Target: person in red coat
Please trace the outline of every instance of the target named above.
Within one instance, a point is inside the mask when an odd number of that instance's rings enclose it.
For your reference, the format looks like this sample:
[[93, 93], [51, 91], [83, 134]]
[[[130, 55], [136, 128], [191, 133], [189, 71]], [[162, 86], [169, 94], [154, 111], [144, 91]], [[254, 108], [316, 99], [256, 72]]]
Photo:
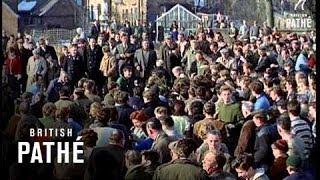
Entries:
[[22, 66], [20, 58], [17, 54], [16, 50], [15, 49], [11, 47], [10, 49], [9, 47], [7, 58], [5, 61], [3, 66], [6, 79], [8, 84], [13, 93], [18, 97], [20, 93], [20, 87], [19, 82], [21, 78], [22, 70]]

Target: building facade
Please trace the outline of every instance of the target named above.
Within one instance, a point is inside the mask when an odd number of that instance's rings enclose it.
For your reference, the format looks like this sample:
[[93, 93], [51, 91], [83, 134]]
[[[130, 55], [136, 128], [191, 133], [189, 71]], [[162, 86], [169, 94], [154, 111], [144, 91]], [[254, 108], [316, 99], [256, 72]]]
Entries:
[[13, 1], [2, 1], [2, 29], [8, 33], [8, 34], [12, 34], [16, 35], [18, 32], [18, 20], [19, 16], [17, 13], [17, 2]]

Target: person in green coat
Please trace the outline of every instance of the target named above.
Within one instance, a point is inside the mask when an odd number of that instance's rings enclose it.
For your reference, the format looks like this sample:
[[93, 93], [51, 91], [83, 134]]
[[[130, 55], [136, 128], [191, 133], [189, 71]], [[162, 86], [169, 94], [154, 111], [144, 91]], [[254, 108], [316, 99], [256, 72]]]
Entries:
[[173, 160], [169, 162], [159, 166], [156, 170], [154, 176], [153, 175], [153, 180], [172, 180], [176, 179], [191, 180], [200, 180], [205, 179], [207, 178], [206, 173], [200, 166], [192, 161], [188, 158], [191, 153], [195, 150], [195, 145], [191, 139], [182, 139], [177, 141], [176, 141], [169, 144], [169, 148], [171, 149], [172, 159]]
[[133, 150], [128, 150], [125, 155], [125, 159], [126, 167], [128, 168], [127, 172], [125, 176], [125, 180], [141, 180], [139, 179], [147, 180], [151, 180], [152, 178], [150, 174], [146, 172], [145, 173], [146, 168], [142, 163], [141, 165], [142, 157], [140, 153], [140, 152]]
[[134, 81], [133, 73], [133, 69], [132, 66], [124, 65], [121, 69], [122, 72], [120, 76], [117, 80], [116, 83], [118, 84], [119, 88], [121, 91], [125, 91], [127, 92], [131, 95], [133, 95]]
[[219, 121], [222, 122], [223, 126], [222, 125], [220, 131], [221, 129], [223, 136], [223, 140], [224, 138], [227, 145], [231, 154], [232, 154], [235, 149], [238, 140], [237, 138], [239, 137], [241, 128], [244, 120], [244, 117], [241, 110], [241, 106], [240, 103], [235, 102], [232, 98], [232, 92], [231, 88], [227, 85], [223, 85], [220, 89], [220, 99], [217, 104], [216, 116]]

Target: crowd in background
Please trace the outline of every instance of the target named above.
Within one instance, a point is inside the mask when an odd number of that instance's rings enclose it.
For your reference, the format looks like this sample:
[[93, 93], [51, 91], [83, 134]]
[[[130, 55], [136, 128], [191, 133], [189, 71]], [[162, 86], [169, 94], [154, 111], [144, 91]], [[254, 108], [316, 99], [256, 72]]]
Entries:
[[[315, 31], [300, 34], [280, 32], [264, 23], [260, 26], [255, 21], [252, 25], [244, 21], [238, 30], [231, 21], [226, 34], [201, 27], [192, 35], [185, 35], [175, 21], [171, 26], [170, 33], [165, 35], [163, 42], [155, 43], [154, 31], [145, 23], [137, 28], [131, 28], [128, 22], [121, 25], [114, 22], [105, 31], [101, 31], [97, 20], [91, 28], [91, 33], [87, 35], [79, 28], [70, 46], [62, 46], [59, 53], [44, 37], [35, 42], [31, 35], [20, 33], [16, 36], [2, 32], [3, 68], [2, 79], [1, 161], [3, 177], [13, 179], [152, 179], [157, 180], [190, 179], [245, 179], [249, 180], [282, 179], [315, 179], [316, 125], [316, 82]], [[74, 142], [79, 135], [82, 142], [84, 164], [57, 163], [55, 151], [57, 147], [52, 148], [53, 162], [48, 164], [17, 163], [17, 142], [22, 141], [33, 142], [37, 141]], [[30, 137], [29, 132], [30, 128], [72, 128], [73, 137]], [[24, 162], [30, 162], [30, 156], [24, 156]]]

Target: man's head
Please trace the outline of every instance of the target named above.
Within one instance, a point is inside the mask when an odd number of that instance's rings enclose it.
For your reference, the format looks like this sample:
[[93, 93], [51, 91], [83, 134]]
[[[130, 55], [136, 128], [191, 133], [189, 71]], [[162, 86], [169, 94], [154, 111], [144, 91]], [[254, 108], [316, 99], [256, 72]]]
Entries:
[[183, 73], [183, 70], [181, 66], [175, 66], [172, 70], [173, 75], [177, 78], [179, 78], [180, 74]]
[[267, 122], [267, 118], [265, 114], [266, 113], [260, 112], [256, 113], [253, 115], [253, 120], [254, 124], [258, 127], [262, 126]]
[[38, 49], [34, 49], [32, 52], [35, 59], [39, 59], [40, 55], [40, 49], [36, 48]]
[[43, 76], [41, 74], [37, 74], [35, 77], [35, 83], [38, 85], [42, 85], [44, 82]]
[[153, 165], [155, 165], [159, 164], [159, 159], [160, 157], [158, 152], [153, 150], [145, 150], [147, 151], [142, 151], [141, 156], [142, 154], [142, 162], [140, 162], [146, 166]]
[[245, 154], [237, 157], [232, 163], [233, 168], [235, 169], [238, 175], [238, 177], [246, 179], [250, 178], [249, 177], [249, 172], [248, 174], [250, 167], [251, 169], [254, 164], [254, 160], [252, 156], [250, 155]]
[[223, 153], [216, 152], [210, 151], [206, 152], [206, 153], [202, 162], [203, 166], [203, 168], [209, 175], [213, 173], [218, 170], [222, 170], [225, 163], [226, 163], [226, 159]]
[[223, 85], [220, 89], [220, 96], [225, 104], [226, 104], [230, 103], [232, 99], [231, 100], [232, 96], [232, 92], [230, 87], [226, 85]]
[[179, 33], [178, 36], [178, 41], [182, 42], [183, 41], [185, 40], [184, 34], [183, 33]]
[[70, 95], [70, 88], [68, 86], [64, 86], [60, 89], [59, 93], [60, 97], [69, 97]]
[[220, 151], [222, 138], [220, 132], [216, 130], [211, 130], [213, 131], [209, 131], [207, 134], [206, 140], [205, 140], [209, 147], [209, 150], [214, 151]]
[[263, 93], [264, 89], [264, 86], [262, 82], [258, 81], [255, 81], [251, 83], [250, 86], [251, 91], [254, 96], [257, 96]]
[[39, 41], [39, 45], [42, 49], [43, 48], [46, 46], [45, 39], [41, 38]]
[[26, 114], [30, 113], [31, 109], [30, 104], [29, 102], [24, 101], [22, 102], [21, 102], [19, 106], [19, 110], [20, 114]]
[[283, 97], [284, 92], [283, 92], [281, 88], [277, 86], [278, 87], [273, 87], [270, 92], [270, 96], [273, 101], [277, 101], [279, 98]]
[[124, 33], [123, 33], [121, 37], [121, 42], [124, 43], [128, 43], [129, 38], [128, 40], [128, 34]]
[[212, 116], [215, 114], [215, 104], [211, 102], [206, 102], [204, 105], [204, 113], [209, 115]]
[[98, 136], [96, 132], [94, 130], [90, 129], [82, 129], [84, 130], [80, 131], [81, 141], [85, 142], [84, 143], [84, 146], [87, 147], [92, 147], [92, 148], [96, 146], [96, 141], [98, 140]]
[[113, 130], [113, 131], [110, 137], [109, 138], [109, 143], [111, 144], [115, 144], [123, 147], [125, 144], [125, 139], [124, 135], [122, 131], [118, 129], [117, 129]]
[[149, 48], [149, 41], [148, 40], [144, 40], [140, 43], [142, 43], [142, 49], [144, 50], [148, 50]]
[[130, 66], [125, 66], [125, 68], [124, 66], [122, 70], [123, 72], [123, 76], [127, 79], [131, 78], [133, 73], [132, 67]]
[[286, 115], [281, 115], [277, 120], [277, 129], [279, 134], [284, 140], [285, 136], [290, 134], [291, 128], [291, 123], [290, 118]]
[[167, 35], [165, 39], [165, 43], [168, 45], [171, 45], [172, 41], [172, 39], [170, 35]]
[[241, 111], [242, 109], [242, 114], [246, 117], [251, 114], [254, 108], [254, 106], [252, 102], [250, 101], [244, 101], [243, 103], [242, 101], [242, 106]]
[[184, 158], [188, 158], [191, 153], [195, 151], [196, 147], [195, 145], [196, 145], [193, 139], [180, 139], [180, 140], [172, 142], [169, 145], [169, 149], [170, 149], [172, 154], [172, 158], [173, 160], [175, 159]]
[[143, 97], [144, 103], [147, 103], [152, 101], [155, 100], [157, 95], [153, 91], [149, 89], [150, 90], [145, 90], [143, 93]]
[[289, 101], [287, 105], [287, 108], [289, 116], [295, 116], [295, 117], [300, 115], [301, 109], [300, 103], [296, 100], [291, 100], [293, 101]]
[[54, 103], [50, 102], [49, 102], [45, 104], [44, 105], [42, 108], [42, 112], [44, 117], [52, 117], [52, 119], [55, 115], [55, 112], [57, 108], [56, 107]]
[[62, 69], [60, 72], [59, 80], [62, 82], [68, 82], [69, 78], [68, 74], [64, 71]]
[[129, 99], [129, 94], [127, 92], [123, 91], [117, 91], [114, 95], [114, 99], [117, 104], [127, 104], [127, 103]]
[[70, 55], [72, 56], [76, 56], [77, 52], [77, 47], [78, 49], [77, 45], [73, 44], [75, 45], [71, 45], [69, 49]]
[[148, 136], [152, 139], [155, 140], [158, 135], [162, 130], [162, 125], [159, 120], [155, 118], [152, 118], [148, 120], [146, 126]]
[[125, 162], [126, 166], [128, 169], [133, 166], [138, 165], [140, 164], [142, 159], [141, 160], [141, 155], [139, 151], [133, 150], [128, 150], [125, 154]]
[[210, 44], [210, 48], [211, 52], [216, 52], [218, 50], [218, 46], [217, 42], [213, 42]]
[[91, 37], [89, 41], [90, 48], [91, 46], [93, 48], [97, 43], [95, 38], [93, 37]]
[[168, 115], [168, 112], [167, 108], [163, 106], [158, 106], [160, 107], [155, 108], [154, 113], [156, 118], [160, 120], [164, 120]]
[[300, 157], [297, 155], [291, 155], [287, 158], [286, 162], [287, 168], [287, 170], [290, 175], [296, 172], [298, 172], [301, 167], [302, 162]]
[[315, 121], [316, 119], [316, 102], [311, 102], [309, 105], [309, 116], [311, 121]]
[[229, 57], [229, 49], [228, 48], [224, 48], [220, 50], [222, 57], [225, 59]]
[[203, 59], [203, 52], [201, 50], [197, 50], [196, 53], [195, 57], [197, 61], [202, 61]]

